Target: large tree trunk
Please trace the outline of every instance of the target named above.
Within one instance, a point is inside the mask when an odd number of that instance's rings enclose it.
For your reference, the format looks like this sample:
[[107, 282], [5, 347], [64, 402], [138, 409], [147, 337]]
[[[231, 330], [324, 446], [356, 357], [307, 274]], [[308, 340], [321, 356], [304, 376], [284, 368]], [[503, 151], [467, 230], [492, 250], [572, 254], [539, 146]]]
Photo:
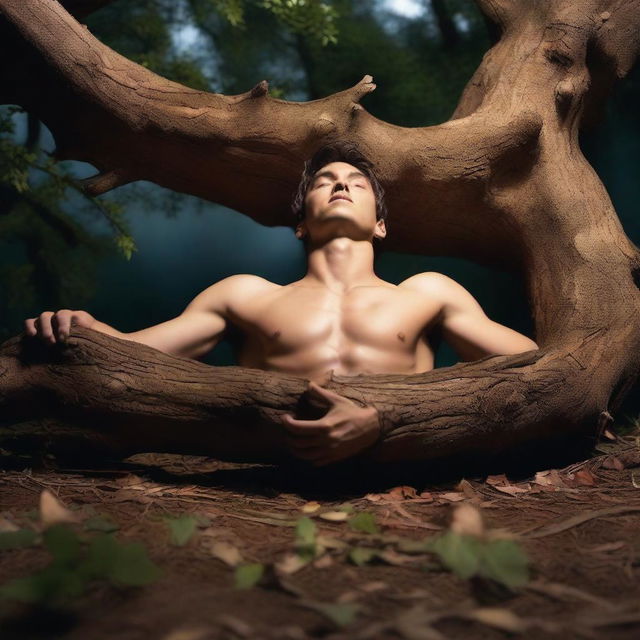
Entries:
[[[606, 426], [640, 371], [640, 252], [626, 237], [602, 183], [580, 152], [578, 127], [595, 118], [613, 81], [630, 70], [640, 46], [640, 0], [479, 0], [482, 9], [504, 32], [471, 80], [451, 121], [438, 126], [408, 129], [382, 122], [365, 112], [358, 100], [376, 87], [368, 75], [352, 89], [305, 104], [269, 98], [265, 81], [244, 95], [228, 96], [198, 92], [160, 78], [101, 45], [54, 0], [0, 0], [0, 35], [13, 51], [2, 57], [1, 101], [21, 104], [44, 121], [56, 136], [57, 157], [94, 163], [100, 173], [85, 182], [89, 193], [102, 193], [130, 181], [144, 179], [229, 206], [266, 225], [293, 224], [287, 208], [305, 158], [329, 139], [345, 138], [356, 141], [378, 166], [392, 213], [389, 249], [434, 255], [454, 255], [521, 272], [527, 285], [539, 350], [513, 356], [494, 356], [412, 376], [384, 375], [333, 378], [327, 386], [348, 397], [375, 404], [383, 414], [385, 437], [368, 455], [377, 460], [425, 459], [475, 449], [493, 451], [554, 432], [593, 432]], [[172, 450], [240, 458], [283, 456], [278, 415], [295, 409], [305, 385], [302, 379], [238, 367], [211, 367], [79, 328], [67, 347], [37, 348], [15, 337], [0, 350], [0, 407], [17, 421], [39, 413], [92, 423], [87, 439], [125, 450]], [[19, 429], [6, 427], [0, 436], [0, 448], [19, 441]]]

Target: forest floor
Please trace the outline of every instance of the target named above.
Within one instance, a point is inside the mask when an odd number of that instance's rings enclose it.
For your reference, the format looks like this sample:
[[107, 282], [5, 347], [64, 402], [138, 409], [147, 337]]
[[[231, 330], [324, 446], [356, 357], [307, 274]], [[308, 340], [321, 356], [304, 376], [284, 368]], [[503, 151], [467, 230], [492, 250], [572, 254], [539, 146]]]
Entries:
[[354, 639], [580, 638], [633, 639], [640, 637], [640, 426], [636, 420], [598, 444], [590, 457], [560, 469], [547, 469], [516, 480], [501, 473], [437, 482], [393, 485], [392, 479], [380, 477], [368, 487], [366, 477], [351, 485], [320, 470], [298, 475], [276, 467], [225, 463], [202, 457], [150, 454], [134, 456], [125, 463], [102, 469], [12, 468], [0, 471], [0, 604], [0, 637], [4, 640], [59, 638], [71, 640], [123, 640], [304, 639], [309, 638]]

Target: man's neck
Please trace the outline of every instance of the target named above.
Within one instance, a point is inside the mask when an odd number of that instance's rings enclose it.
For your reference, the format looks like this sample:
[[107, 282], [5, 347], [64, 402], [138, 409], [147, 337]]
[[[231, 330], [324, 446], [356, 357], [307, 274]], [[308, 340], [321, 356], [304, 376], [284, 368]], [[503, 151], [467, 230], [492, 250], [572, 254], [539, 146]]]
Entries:
[[303, 280], [323, 285], [330, 290], [336, 293], [343, 293], [356, 286], [374, 285], [380, 282], [373, 269], [374, 253], [372, 243], [367, 240], [353, 240], [347, 237], [337, 237], [318, 247], [309, 246], [307, 273]]

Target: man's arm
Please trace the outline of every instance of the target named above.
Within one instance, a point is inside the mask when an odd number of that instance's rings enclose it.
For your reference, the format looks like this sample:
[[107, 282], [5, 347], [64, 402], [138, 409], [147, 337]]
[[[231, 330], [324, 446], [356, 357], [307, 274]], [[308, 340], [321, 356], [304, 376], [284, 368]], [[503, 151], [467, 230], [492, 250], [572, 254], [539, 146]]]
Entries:
[[25, 334], [33, 336], [37, 336], [51, 343], [66, 340], [72, 323], [99, 331], [123, 339], [141, 343], [173, 355], [195, 359], [204, 356], [220, 341], [226, 327], [227, 310], [230, 302], [234, 297], [253, 292], [263, 279], [251, 275], [241, 274], [226, 278], [211, 286], [194, 298], [179, 316], [148, 328], [129, 333], [124, 333], [96, 319], [85, 311], [61, 310], [57, 312], [45, 311], [36, 318], [30, 318], [25, 321]]
[[496, 322], [487, 317], [479, 303], [475, 299], [464, 287], [446, 275], [435, 272], [420, 273], [403, 282], [403, 286], [418, 291], [441, 305], [439, 319], [443, 339], [451, 345], [462, 359], [467, 361], [476, 360], [489, 355], [508, 355], [538, 349], [536, 342], [512, 329]]

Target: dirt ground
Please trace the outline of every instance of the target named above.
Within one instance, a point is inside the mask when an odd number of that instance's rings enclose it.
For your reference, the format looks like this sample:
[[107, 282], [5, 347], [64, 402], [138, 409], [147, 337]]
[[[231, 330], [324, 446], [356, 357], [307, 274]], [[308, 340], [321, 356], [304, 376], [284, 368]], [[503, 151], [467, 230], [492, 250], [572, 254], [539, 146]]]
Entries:
[[[428, 640], [443, 638], [573, 638], [634, 639], [640, 637], [640, 430], [638, 422], [615, 428], [587, 458], [560, 469], [533, 470], [527, 478], [501, 474], [450, 477], [446, 482], [399, 484], [394, 476], [365, 477], [352, 469], [338, 473], [223, 463], [201, 457], [146, 454], [104, 469], [62, 469], [51, 460], [47, 468], [21, 468], [19, 464], [0, 472], [0, 531], [40, 527], [38, 507], [42, 492], [48, 490], [75, 515], [77, 531], [96, 515], [112, 519], [118, 540], [143, 542], [162, 576], [147, 586], [121, 588], [97, 580], [63, 608], [45, 609], [0, 600], [0, 637], [4, 639], [61, 638], [72, 640], [161, 640], [353, 638]], [[447, 568], [434, 555], [409, 544], [447, 532], [460, 505], [471, 505], [480, 511], [485, 531], [516, 539], [529, 557], [530, 573], [527, 584], [509, 589], [497, 581], [477, 576], [464, 579]], [[41, 545], [0, 551], [0, 585], [39, 570], [50, 561]], [[300, 518], [310, 518], [316, 525], [316, 556], [304, 564], [295, 537]], [[247, 589], [236, 586], [237, 566], [259, 562], [265, 570], [260, 581]], [[198, 523], [186, 541], [173, 538], [166, 518], [194, 515]], [[380, 552], [360, 567], [349, 557], [352, 548], [363, 546]], [[351, 526], [349, 522], [362, 511], [372, 516], [362, 528]], [[373, 521], [378, 532], [367, 531]]]

